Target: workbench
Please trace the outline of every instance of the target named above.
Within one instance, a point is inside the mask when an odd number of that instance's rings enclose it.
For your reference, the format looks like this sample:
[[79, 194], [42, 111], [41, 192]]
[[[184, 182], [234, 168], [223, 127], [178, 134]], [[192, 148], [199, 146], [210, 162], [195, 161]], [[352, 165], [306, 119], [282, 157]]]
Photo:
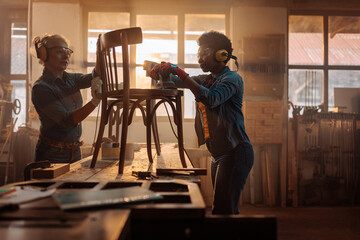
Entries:
[[[145, 179], [140, 179], [132, 175], [132, 171], [150, 171], [156, 174], [156, 168], [180, 168], [181, 164], [175, 145], [167, 144], [162, 146], [162, 154], [154, 158], [153, 164], [149, 167], [147, 156], [142, 150], [135, 152], [135, 158], [125, 161], [124, 174], [118, 174], [118, 160], [98, 160], [95, 168], [90, 169], [91, 156], [70, 165], [70, 171], [58, 177], [52, 179], [34, 180], [10, 184], [0, 188], [20, 187], [41, 189], [41, 191], [54, 191], [54, 194], [85, 193], [92, 191], [103, 195], [108, 190], [114, 190], [120, 192], [130, 188], [139, 188], [159, 194], [162, 198], [158, 200], [152, 200], [127, 204], [117, 204], [66, 210], [61, 210], [54, 196], [23, 204], [17, 209], [0, 212], [0, 234], [4, 240], [13, 239], [137, 239], [240, 239], [276, 239], [276, 218], [272, 216], [210, 216], [206, 214], [206, 207], [200, 189], [200, 177], [189, 173], [177, 172], [173, 175], [152, 177]], [[187, 166], [191, 166], [190, 161]]]

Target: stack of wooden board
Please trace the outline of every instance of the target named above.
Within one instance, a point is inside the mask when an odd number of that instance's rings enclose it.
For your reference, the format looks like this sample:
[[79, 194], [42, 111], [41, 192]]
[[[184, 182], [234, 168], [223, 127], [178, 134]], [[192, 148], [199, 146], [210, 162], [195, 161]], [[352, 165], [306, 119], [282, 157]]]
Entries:
[[282, 101], [245, 101], [243, 110], [245, 119], [246, 131], [248, 135], [252, 142], [257, 144], [278, 143], [282, 143]]

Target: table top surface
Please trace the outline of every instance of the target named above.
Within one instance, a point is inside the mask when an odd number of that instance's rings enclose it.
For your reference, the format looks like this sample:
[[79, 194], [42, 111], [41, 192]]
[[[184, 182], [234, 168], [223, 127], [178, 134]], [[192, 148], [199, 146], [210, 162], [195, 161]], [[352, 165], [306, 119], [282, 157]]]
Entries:
[[[129, 159], [125, 160], [123, 175], [118, 173], [118, 165], [119, 161], [117, 159], [111, 160], [105, 160], [101, 159], [101, 152], [94, 168], [90, 168], [92, 157], [92, 155], [70, 165], [70, 171], [52, 180], [59, 181], [130, 181], [138, 180], [138, 178], [132, 175], [133, 171], [150, 172], [156, 177], [163, 180], [172, 179], [180, 179], [194, 181], [198, 181], [200, 177], [185, 173], [169, 176], [156, 176], [156, 169], [159, 168], [183, 168], [182, 167], [179, 155], [179, 150], [176, 144], [171, 143], [161, 144], [161, 154], [158, 156], [155, 149], [152, 149], [153, 155], [153, 162], [151, 165], [148, 159], [146, 146], [142, 145], [139, 150], [134, 152], [134, 159]], [[186, 161], [188, 168], [193, 168], [192, 164], [187, 156], [185, 154]]]
[[[70, 171], [53, 179], [46, 179], [15, 183], [13, 185], [36, 187], [55, 188], [57, 192], [66, 192], [120, 188], [133, 184], [137, 184], [141, 187], [157, 192], [164, 197], [161, 202], [137, 204], [124, 208], [113, 207], [78, 211], [61, 211], [52, 198], [45, 198], [19, 205], [20, 209], [16, 211], [7, 211], [0, 213], [1, 224], [0, 229], [1, 239], [28, 239], [29, 235], [33, 239], [122, 239], [126, 238], [126, 234], [130, 218], [138, 218], [151, 219], [155, 217], [160, 218], [166, 218], [170, 216], [180, 218], [203, 218], [205, 211], [205, 205], [198, 185], [200, 177], [191, 173], [181, 172], [167, 176], [156, 176], [146, 180], [138, 178], [132, 175], [133, 171], [151, 172], [155, 176], [157, 168], [181, 169], [182, 167], [179, 155], [179, 150], [175, 144], [161, 144], [161, 154], [158, 156], [153, 148], [153, 164], [149, 163], [146, 146], [142, 145], [134, 154], [134, 159], [125, 160], [124, 174], [118, 174], [118, 160], [107, 160], [99, 159], [94, 168], [90, 168], [92, 155], [70, 165]], [[186, 155], [186, 161], [188, 168], [194, 168], [192, 164]], [[94, 186], [81, 186], [95, 183]], [[3, 187], [12, 187], [8, 185]]]

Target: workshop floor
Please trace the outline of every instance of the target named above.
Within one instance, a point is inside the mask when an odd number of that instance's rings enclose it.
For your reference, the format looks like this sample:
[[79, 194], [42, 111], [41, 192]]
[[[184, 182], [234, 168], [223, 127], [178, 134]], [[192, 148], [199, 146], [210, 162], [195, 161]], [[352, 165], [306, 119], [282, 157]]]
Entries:
[[248, 205], [243, 205], [240, 209], [241, 214], [245, 215], [250, 214], [275, 215], [277, 219], [278, 240], [340, 240], [356, 240], [360, 239], [360, 207], [345, 207], [341, 206], [329, 207], [299, 207], [295, 208], [291, 207], [284, 208], [278, 207], [271, 207]]

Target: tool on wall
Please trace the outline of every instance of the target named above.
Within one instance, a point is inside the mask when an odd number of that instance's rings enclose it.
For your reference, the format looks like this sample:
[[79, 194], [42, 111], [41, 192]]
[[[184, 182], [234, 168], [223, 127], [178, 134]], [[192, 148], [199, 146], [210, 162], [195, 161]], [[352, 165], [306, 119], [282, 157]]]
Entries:
[[[5, 171], [4, 184], [7, 184], [8, 180], [8, 175], [10, 163], [10, 159], [12, 154], [12, 146], [13, 148], [12, 140], [14, 133], [13, 135], [13, 130], [15, 126], [18, 119], [19, 118], [12, 118], [11, 123], [8, 129], [8, 133], [4, 144], [0, 153], [0, 159], [4, 153], [6, 148], [8, 148], [8, 154], [7, 158]], [[15, 182], [15, 176], [13, 176], [14, 180]], [[14, 164], [13, 167], [14, 168], [15, 168]]]
[[359, 175], [360, 166], [358, 163], [359, 150], [355, 147], [360, 143], [360, 135], [356, 133], [356, 126], [360, 118], [360, 114], [334, 113], [309, 113], [297, 116], [297, 129], [296, 133], [297, 137], [296, 158], [296, 165], [298, 180], [299, 194], [299, 204], [323, 204], [321, 205], [348, 203], [356, 203], [359, 199], [359, 195], [357, 191], [359, 183]]
[[304, 107], [304, 111], [305, 113], [312, 112], [317, 112], [319, 109], [317, 102], [317, 93], [318, 89], [317, 78], [317, 72], [313, 70], [308, 70], [310, 71], [305, 71], [305, 79], [304, 88], [305, 96], [304, 103], [305, 101]]
[[11, 111], [16, 115], [18, 115], [21, 111], [21, 103], [19, 99], [15, 99], [11, 102], [11, 95], [13, 87], [13, 85], [6, 83], [0, 83], [0, 130], [6, 127], [6, 125], [10, 124], [11, 120]]

